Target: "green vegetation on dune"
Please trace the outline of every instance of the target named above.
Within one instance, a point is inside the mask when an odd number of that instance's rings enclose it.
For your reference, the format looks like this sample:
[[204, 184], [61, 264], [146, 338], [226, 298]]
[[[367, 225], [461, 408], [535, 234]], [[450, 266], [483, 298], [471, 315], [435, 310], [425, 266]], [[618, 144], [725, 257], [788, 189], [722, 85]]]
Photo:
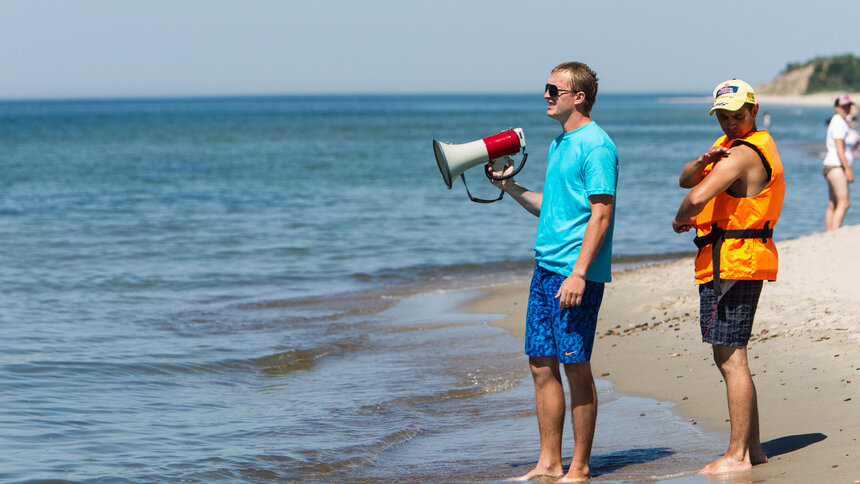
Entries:
[[819, 57], [804, 63], [789, 63], [781, 75], [786, 75], [794, 71], [807, 67], [811, 64], [815, 64], [809, 79], [805, 94], [810, 94], [824, 92], [835, 92], [839, 91], [860, 92], [860, 58], [847, 54], [833, 57]]

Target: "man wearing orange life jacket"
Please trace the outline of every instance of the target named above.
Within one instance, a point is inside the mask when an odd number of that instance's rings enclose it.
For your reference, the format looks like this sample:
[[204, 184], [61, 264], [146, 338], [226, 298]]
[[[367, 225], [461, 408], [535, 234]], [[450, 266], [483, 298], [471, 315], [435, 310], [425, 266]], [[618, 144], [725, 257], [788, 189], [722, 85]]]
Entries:
[[702, 469], [699, 474], [713, 474], [745, 470], [768, 461], [760, 442], [757, 397], [747, 358], [747, 347], [763, 281], [776, 279], [778, 263], [777, 251], [772, 239], [774, 226], [779, 218], [785, 190], [782, 162], [769, 132], [757, 130], [755, 120], [758, 110], [754, 90], [744, 81], [733, 79], [718, 85], [714, 91], [714, 101], [710, 113], [716, 114], [724, 135], [703, 155], [685, 165], [680, 176], [680, 185], [690, 190], [682, 202], [673, 221], [673, 229], [679, 234], [697, 228], [695, 270], [700, 296], [700, 321], [704, 342], [712, 344], [715, 361], [726, 383], [731, 429], [730, 443], [725, 455]]

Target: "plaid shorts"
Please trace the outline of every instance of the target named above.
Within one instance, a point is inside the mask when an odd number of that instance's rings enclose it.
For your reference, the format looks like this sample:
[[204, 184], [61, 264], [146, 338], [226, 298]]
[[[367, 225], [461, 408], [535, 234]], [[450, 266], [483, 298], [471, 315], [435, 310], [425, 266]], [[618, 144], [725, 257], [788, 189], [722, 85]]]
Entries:
[[700, 303], [700, 324], [703, 342], [721, 346], [746, 346], [751, 336], [752, 326], [763, 284], [762, 280], [745, 280], [729, 281], [723, 280], [723, 288], [730, 282], [734, 283], [722, 296], [718, 301], [714, 294], [712, 282], [699, 285]]
[[555, 296], [566, 277], [536, 265], [530, 288], [526, 320], [525, 343], [525, 352], [528, 356], [537, 357], [554, 356], [561, 363], [578, 363], [590, 360], [593, 347], [599, 308], [601, 304], [604, 291], [604, 283], [587, 281], [580, 306], [568, 307], [563, 310], [559, 308], [559, 300]]

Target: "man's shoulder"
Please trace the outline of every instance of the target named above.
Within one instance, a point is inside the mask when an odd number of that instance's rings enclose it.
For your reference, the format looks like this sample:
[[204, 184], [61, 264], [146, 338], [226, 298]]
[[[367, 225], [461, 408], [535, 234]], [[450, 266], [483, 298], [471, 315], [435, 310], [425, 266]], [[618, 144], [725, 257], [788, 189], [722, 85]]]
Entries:
[[760, 152], [755, 148], [748, 144], [737, 144], [731, 148], [731, 157], [732, 157], [746, 164], [754, 163], [757, 165], [761, 165], [761, 159]]
[[732, 147], [729, 156], [720, 161], [715, 165], [714, 172], [722, 173], [721, 176], [736, 177], [749, 181], [751, 180], [768, 177], [768, 172], [763, 162], [762, 153], [752, 146], [745, 144], [739, 144]]
[[599, 152], [609, 152], [612, 156], [617, 157], [617, 148], [609, 135], [596, 122], [592, 121], [583, 128], [582, 136], [578, 137], [581, 144], [586, 152], [590, 153], [595, 151]]
[[602, 139], [612, 144], [614, 144], [611, 139], [609, 135], [599, 124], [592, 120], [587, 126], [592, 132], [593, 137], [596, 138]]
[[573, 132], [564, 133], [554, 140], [550, 149], [550, 157], [557, 156], [576, 160], [581, 163], [591, 163], [598, 161], [603, 164], [612, 164], [617, 165], [619, 157], [617, 149], [609, 136], [595, 122], [591, 121], [586, 125]]

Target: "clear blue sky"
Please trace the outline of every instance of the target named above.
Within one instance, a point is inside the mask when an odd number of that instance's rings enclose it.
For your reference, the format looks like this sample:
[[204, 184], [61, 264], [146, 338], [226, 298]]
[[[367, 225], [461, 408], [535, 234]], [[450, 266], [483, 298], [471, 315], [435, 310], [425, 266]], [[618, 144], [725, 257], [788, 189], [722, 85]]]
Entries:
[[521, 0], [0, 0], [0, 99], [37, 98], [275, 94], [301, 93], [530, 92], [540, 91], [551, 67], [564, 60], [581, 60], [594, 67], [600, 78], [601, 92], [655, 92], [708, 93], [717, 82], [739, 76], [754, 85], [771, 80], [789, 62], [805, 61], [815, 57], [860, 52], [860, 0], [755, 0], [727, 2], [696, 0], [607, 0], [601, 1]]

